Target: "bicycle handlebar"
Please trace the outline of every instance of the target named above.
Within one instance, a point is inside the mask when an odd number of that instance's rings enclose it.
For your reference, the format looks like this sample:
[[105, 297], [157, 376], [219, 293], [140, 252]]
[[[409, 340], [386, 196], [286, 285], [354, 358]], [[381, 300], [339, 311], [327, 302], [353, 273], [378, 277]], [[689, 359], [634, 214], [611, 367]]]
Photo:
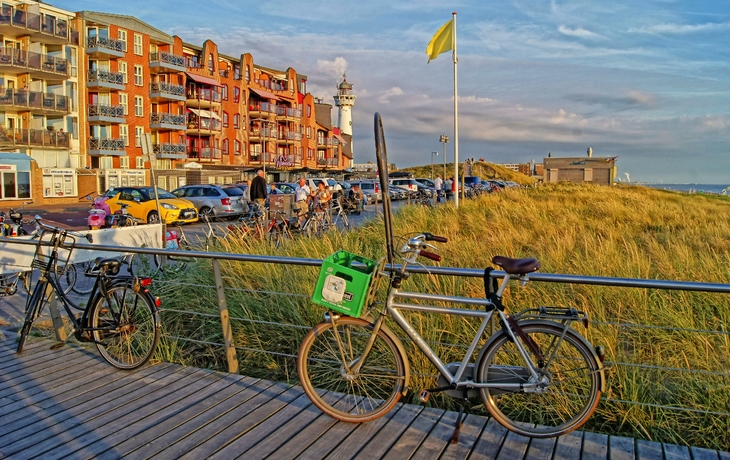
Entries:
[[422, 250], [419, 253], [419, 255], [425, 257], [434, 261], [439, 262], [441, 261], [441, 256], [437, 254]]
[[425, 232], [424, 235], [426, 241], [433, 241], [445, 243], [448, 242], [448, 238], [440, 236], [431, 234], [432, 233]]
[[35, 219], [36, 225], [51, 231], [64, 233], [78, 238], [82, 238], [86, 239], [89, 243], [93, 243], [93, 237], [90, 233], [85, 234], [85, 235], [74, 231], [53, 226], [42, 222], [42, 218], [36, 214]]

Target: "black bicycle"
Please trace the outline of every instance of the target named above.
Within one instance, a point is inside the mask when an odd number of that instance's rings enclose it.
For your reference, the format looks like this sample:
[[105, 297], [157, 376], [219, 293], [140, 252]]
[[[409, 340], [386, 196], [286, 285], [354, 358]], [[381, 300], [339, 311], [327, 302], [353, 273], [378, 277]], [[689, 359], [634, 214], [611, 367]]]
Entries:
[[[43, 229], [37, 244], [32, 267], [40, 271], [40, 277], [26, 304], [26, 319], [21, 329], [17, 352], [21, 353], [34, 321], [39, 317], [50, 296], [55, 295], [63, 306], [73, 327], [73, 335], [80, 341], [94, 343], [104, 359], [115, 367], [127, 370], [137, 368], [149, 360], [157, 346], [160, 334], [160, 324], [158, 312], [159, 300], [153, 297], [148, 289], [152, 283], [152, 278], [120, 274], [121, 260], [113, 258], [98, 258], [92, 271], [86, 274], [96, 278], [84, 308], [69, 299], [58, 279], [57, 273], [63, 272], [78, 238], [84, 238], [91, 242], [93, 237], [41, 223]], [[71, 308], [84, 311], [79, 319], [72, 313]]]

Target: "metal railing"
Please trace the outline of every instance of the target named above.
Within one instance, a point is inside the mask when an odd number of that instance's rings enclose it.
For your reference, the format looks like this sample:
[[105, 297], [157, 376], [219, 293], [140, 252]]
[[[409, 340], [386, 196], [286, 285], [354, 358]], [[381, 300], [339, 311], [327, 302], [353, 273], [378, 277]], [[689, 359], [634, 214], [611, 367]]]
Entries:
[[87, 82], [92, 83], [97, 82], [114, 84], [119, 85], [124, 85], [124, 74], [119, 72], [115, 72], [107, 70], [88, 70], [87, 73]]
[[70, 144], [70, 134], [59, 131], [54, 131], [34, 129], [12, 129], [0, 127], [0, 146], [5, 147], [37, 147], [60, 148], [69, 148]]
[[15, 8], [9, 5], [3, 5], [0, 9], [0, 26], [11, 26], [32, 31], [38, 32], [42, 34], [59, 38], [69, 41], [69, 27], [67, 21], [43, 13], [39, 14], [29, 12]]
[[272, 103], [264, 102], [260, 102], [262, 103], [249, 104], [249, 111], [252, 112], [275, 113], [277, 113], [277, 105]]
[[156, 154], [186, 154], [187, 144], [160, 143], [158, 144], [153, 144], [153, 152]]
[[108, 117], [121, 118], [125, 118], [124, 111], [124, 106], [118, 105], [88, 105], [88, 117], [97, 117], [101, 116]]
[[158, 113], [152, 113], [150, 116], [150, 124], [169, 124], [179, 126], [183, 129], [186, 125], [186, 115], [180, 115], [160, 112]]
[[185, 97], [185, 87], [181, 85], [177, 85], [165, 82], [154, 82], [150, 84], [150, 93], [158, 93], [169, 94], [171, 95]]
[[123, 53], [125, 50], [125, 42], [120, 40], [112, 39], [108, 37], [94, 36], [92, 37], [87, 37], [86, 46], [88, 48], [101, 48]]
[[15, 48], [0, 47], [0, 66], [9, 66], [25, 70], [30, 70], [41, 71], [58, 75], [64, 77], [69, 77], [69, 65], [66, 59], [39, 53], [22, 50]]
[[188, 86], [186, 94], [186, 98], [189, 100], [194, 100], [211, 102], [220, 103], [222, 99], [221, 93], [215, 90]]
[[164, 63], [180, 67], [185, 67], [186, 65], [185, 57], [166, 52], [159, 52], [155, 53], [150, 53], [149, 63]]
[[0, 106], [9, 106], [32, 109], [65, 112], [70, 112], [70, 100], [68, 96], [59, 95], [34, 91], [29, 91], [24, 89], [0, 88]]
[[125, 151], [125, 139], [109, 139], [89, 138], [89, 150], [92, 151], [104, 150], [111, 151]]

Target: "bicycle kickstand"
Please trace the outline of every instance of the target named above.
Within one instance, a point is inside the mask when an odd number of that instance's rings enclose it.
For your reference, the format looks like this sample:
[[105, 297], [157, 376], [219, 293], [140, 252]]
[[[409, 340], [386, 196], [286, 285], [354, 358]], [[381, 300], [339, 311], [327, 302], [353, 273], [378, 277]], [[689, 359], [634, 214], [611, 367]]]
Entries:
[[465, 408], [468, 403], [468, 389], [463, 389], [463, 397], [459, 412], [456, 420], [454, 432], [451, 439], [451, 444], [457, 444], [459, 439], [460, 430], [465, 419], [467, 415]]

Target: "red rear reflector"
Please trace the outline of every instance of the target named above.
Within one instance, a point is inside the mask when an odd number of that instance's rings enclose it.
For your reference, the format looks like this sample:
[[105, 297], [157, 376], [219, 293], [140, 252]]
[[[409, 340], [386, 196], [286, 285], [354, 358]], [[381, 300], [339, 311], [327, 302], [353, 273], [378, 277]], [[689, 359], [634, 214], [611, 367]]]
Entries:
[[141, 278], [140, 281], [139, 280], [141, 286], [146, 287], [151, 286], [152, 284], [152, 279], [150, 278]]
[[161, 301], [159, 297], [156, 297], [155, 300], [155, 306], [160, 307], [161, 305]]
[[226, 205], [227, 206], [231, 205], [231, 199], [229, 198], [222, 198], [221, 201], [222, 205]]

